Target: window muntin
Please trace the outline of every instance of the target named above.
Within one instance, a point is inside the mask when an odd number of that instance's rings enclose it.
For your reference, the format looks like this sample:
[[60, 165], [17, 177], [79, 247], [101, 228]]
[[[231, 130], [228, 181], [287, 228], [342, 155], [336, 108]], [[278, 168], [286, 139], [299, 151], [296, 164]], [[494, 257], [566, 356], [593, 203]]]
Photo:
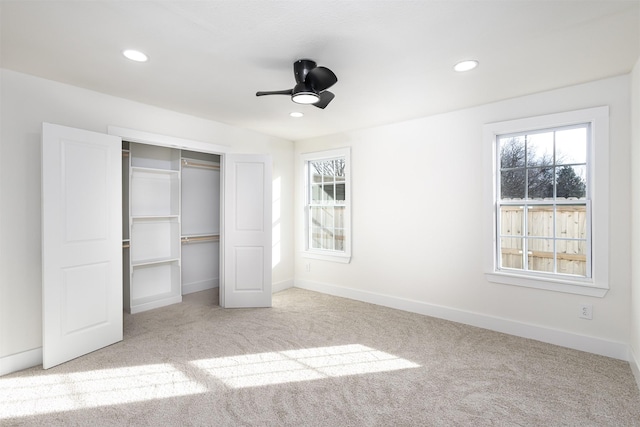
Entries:
[[305, 213], [306, 217], [305, 240], [305, 255], [312, 257], [342, 262], [349, 262], [350, 256], [349, 159], [349, 149], [339, 149], [322, 152], [306, 154], [302, 156], [304, 162], [305, 178]]
[[499, 171], [497, 182], [497, 242], [497, 269], [527, 272], [546, 275], [566, 275], [591, 278], [590, 213], [589, 191], [587, 178], [590, 123], [496, 136]]

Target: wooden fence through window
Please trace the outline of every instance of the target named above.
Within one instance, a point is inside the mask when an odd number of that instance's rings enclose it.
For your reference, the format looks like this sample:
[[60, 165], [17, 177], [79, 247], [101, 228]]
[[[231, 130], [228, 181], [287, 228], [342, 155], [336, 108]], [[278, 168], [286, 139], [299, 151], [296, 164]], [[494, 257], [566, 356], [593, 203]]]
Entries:
[[[523, 237], [527, 238], [528, 250], [526, 260], [528, 269], [533, 271], [554, 272], [554, 206], [530, 206], [528, 210], [526, 235], [523, 235], [525, 225], [523, 216], [525, 210], [519, 206], [501, 206], [501, 266], [506, 268], [523, 269]], [[587, 243], [586, 239], [587, 223], [586, 207], [582, 205], [556, 205], [555, 232], [555, 254], [557, 262], [557, 273], [586, 276], [587, 268]]]

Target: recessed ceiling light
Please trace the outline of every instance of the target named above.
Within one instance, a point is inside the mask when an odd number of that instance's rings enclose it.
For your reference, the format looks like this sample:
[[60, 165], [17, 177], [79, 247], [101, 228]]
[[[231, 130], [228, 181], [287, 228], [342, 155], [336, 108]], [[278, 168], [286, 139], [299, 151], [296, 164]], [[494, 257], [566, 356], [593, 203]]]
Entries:
[[294, 118], [299, 118], [304, 116], [304, 114], [300, 112], [291, 112], [289, 115]]
[[127, 58], [133, 61], [140, 62], [146, 62], [148, 59], [147, 55], [142, 52], [135, 50], [131, 49], [127, 49], [122, 52], [123, 55]]
[[459, 62], [454, 66], [454, 70], [458, 72], [470, 71], [471, 70], [475, 68], [480, 64], [477, 60], [465, 60]]

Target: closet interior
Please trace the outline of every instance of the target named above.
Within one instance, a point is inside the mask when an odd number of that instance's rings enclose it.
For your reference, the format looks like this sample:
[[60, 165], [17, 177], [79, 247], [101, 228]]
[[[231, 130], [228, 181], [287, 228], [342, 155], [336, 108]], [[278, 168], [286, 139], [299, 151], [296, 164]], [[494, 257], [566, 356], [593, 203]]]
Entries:
[[184, 294], [219, 287], [220, 187], [220, 159], [219, 155], [123, 141], [123, 289], [123, 308], [130, 313], [136, 313], [180, 302]]

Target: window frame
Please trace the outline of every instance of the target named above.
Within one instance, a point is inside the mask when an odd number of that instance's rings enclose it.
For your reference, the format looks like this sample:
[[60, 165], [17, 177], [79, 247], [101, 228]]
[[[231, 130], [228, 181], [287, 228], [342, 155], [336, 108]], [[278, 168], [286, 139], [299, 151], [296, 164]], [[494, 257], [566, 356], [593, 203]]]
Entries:
[[[486, 124], [483, 128], [485, 175], [485, 223], [490, 222], [493, 227], [486, 227], [485, 276], [490, 282], [590, 296], [603, 297], [609, 289], [609, 253], [608, 249], [609, 233], [609, 202], [608, 198], [609, 178], [609, 107], [604, 106], [592, 108]], [[584, 124], [589, 124], [590, 130], [587, 158], [587, 205], [590, 209], [590, 219], [587, 226], [590, 230], [587, 241], [590, 245], [591, 277], [582, 277], [551, 273], [541, 273], [523, 270], [500, 269], [498, 225], [498, 188], [500, 167], [498, 163], [499, 137], [511, 134], [532, 133], [541, 130]]]
[[[335, 149], [301, 154], [302, 168], [304, 186], [303, 187], [303, 207], [304, 211], [303, 232], [303, 257], [343, 263], [349, 263], [351, 259], [351, 172], [350, 149], [349, 147]], [[344, 159], [345, 165], [344, 171], [345, 175], [345, 202], [339, 206], [344, 206], [344, 251], [340, 251], [312, 248], [310, 244], [310, 230], [311, 216], [310, 212], [311, 202], [311, 188], [309, 163], [314, 162], [338, 159], [340, 158]]]

